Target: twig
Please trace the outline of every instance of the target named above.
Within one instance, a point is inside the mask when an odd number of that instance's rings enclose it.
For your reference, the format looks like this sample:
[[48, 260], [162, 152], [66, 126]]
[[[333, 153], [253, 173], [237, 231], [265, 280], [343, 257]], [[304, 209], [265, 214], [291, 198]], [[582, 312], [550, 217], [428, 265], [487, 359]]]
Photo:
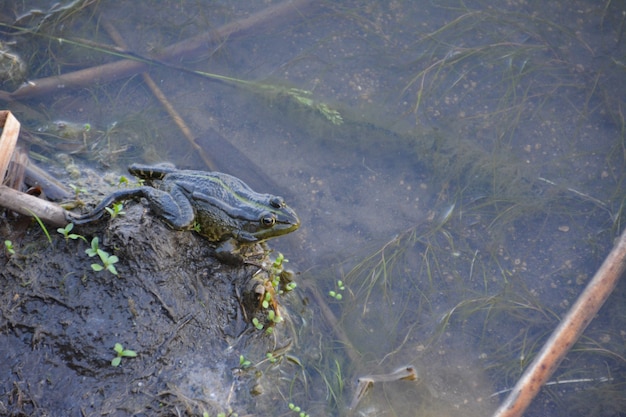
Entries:
[[[170, 102], [162, 91], [146, 71], [141, 74], [145, 83], [162, 105], [178, 127], [192, 147], [196, 150], [201, 157], [208, 168], [213, 171], [217, 170], [215, 163], [204, 150], [195, 140], [195, 137], [181, 116]], [[113, 24], [103, 17], [100, 22], [113, 41], [121, 48], [128, 49], [128, 46]]]
[[542, 387], [548, 380], [572, 346], [577, 340], [611, 293], [626, 268], [626, 230], [625, 229], [618, 241], [586, 288], [556, 329], [502, 404], [492, 417], [520, 417]]
[[10, 161], [14, 151], [20, 129], [20, 122], [14, 117], [10, 111], [0, 111], [0, 127], [2, 127], [2, 133], [0, 136], [0, 184], [2, 184]]
[[58, 227], [64, 227], [68, 222], [66, 219], [66, 210], [59, 206], [53, 203], [10, 188], [0, 184], [0, 206], [7, 208], [23, 215], [33, 217], [35, 215], [45, 223]]
[[[172, 62], [184, 56], [188, 56], [206, 48], [210, 42], [221, 39], [244, 35], [253, 29], [276, 22], [278, 19], [285, 20], [292, 18], [300, 17], [305, 9], [319, 3], [312, 0], [294, 0], [281, 3], [267, 8], [246, 18], [224, 25], [214, 31], [209, 31], [167, 47], [154, 59], [159, 61]], [[12, 93], [0, 91], [0, 100], [8, 101], [24, 99], [46, 94], [50, 94], [63, 89], [86, 87], [95, 83], [106, 83], [145, 71], [151, 64], [138, 60], [123, 59], [119, 61], [60, 75], [34, 80], [22, 86]]]

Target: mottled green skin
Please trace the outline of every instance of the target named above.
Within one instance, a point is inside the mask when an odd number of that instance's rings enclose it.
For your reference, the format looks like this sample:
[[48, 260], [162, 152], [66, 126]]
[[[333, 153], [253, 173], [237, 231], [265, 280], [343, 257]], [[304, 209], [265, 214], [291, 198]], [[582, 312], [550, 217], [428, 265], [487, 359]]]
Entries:
[[225, 173], [186, 170], [180, 170], [167, 166], [155, 166], [133, 165], [128, 169], [131, 174], [145, 180], [150, 185], [116, 192], [107, 197], [90, 213], [78, 217], [67, 219], [77, 224], [83, 224], [99, 219], [104, 214], [106, 207], [118, 201], [142, 196], [147, 199], [153, 211], [175, 230], [193, 229], [211, 241], [222, 242], [233, 239], [240, 243], [253, 243], [289, 233], [297, 229], [301, 223], [294, 211], [286, 205], [281, 197], [256, 192], [239, 179]]

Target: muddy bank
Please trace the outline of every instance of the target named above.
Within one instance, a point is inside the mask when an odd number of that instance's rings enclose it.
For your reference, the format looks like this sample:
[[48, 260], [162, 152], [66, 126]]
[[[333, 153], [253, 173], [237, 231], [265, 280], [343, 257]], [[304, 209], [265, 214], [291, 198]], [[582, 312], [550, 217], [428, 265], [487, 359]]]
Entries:
[[[0, 415], [201, 415], [205, 411], [212, 415], [233, 410], [241, 414], [258, 400], [249, 391], [261, 392], [252, 373], [240, 370], [240, 354], [261, 356], [284, 343], [275, 331], [271, 336], [249, 323], [254, 315], [262, 319], [266, 315], [258, 301], [258, 287], [269, 275], [261, 266], [266, 259], [262, 250], [249, 264], [230, 266], [214, 260], [214, 249], [207, 241], [191, 232], [171, 231], [140, 204], [129, 203], [125, 215], [73, 231], [86, 237], [87, 241], [67, 239], [51, 229], [51, 244], [36, 223], [31, 225], [20, 241], [14, 240], [15, 254], [4, 253], [0, 258], [3, 289], [0, 293], [0, 375]], [[88, 257], [85, 251], [97, 235], [101, 249], [119, 258], [116, 276], [106, 270], [95, 272], [90, 265], [99, 262], [98, 256]], [[119, 367], [112, 367], [111, 360], [117, 355], [113, 349], [116, 342], [137, 353], [137, 357], [123, 357]]]

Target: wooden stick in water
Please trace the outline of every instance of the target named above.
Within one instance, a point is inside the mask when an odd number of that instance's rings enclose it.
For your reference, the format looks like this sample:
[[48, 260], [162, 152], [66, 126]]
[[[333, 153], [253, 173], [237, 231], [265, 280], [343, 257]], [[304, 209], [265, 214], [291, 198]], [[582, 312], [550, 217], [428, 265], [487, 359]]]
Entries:
[[566, 354], [578, 339], [615, 287], [619, 279], [626, 268], [626, 230], [624, 230], [616, 244], [576, 302], [561, 322], [505, 400], [492, 417], [520, 417], [544, 384], [545, 384], [556, 369]]
[[[206, 50], [210, 43], [222, 39], [247, 34], [252, 30], [260, 27], [285, 21], [289, 19], [301, 17], [304, 10], [318, 3], [312, 0], [287, 0], [282, 3], [267, 8], [246, 18], [224, 25], [213, 31], [209, 31], [177, 43], [165, 48], [162, 53], [152, 59], [159, 61], [172, 62], [182, 57], [191, 55], [199, 51]], [[145, 71], [149, 67], [149, 63], [138, 60], [123, 59], [118, 61], [68, 73], [31, 81], [11, 93], [0, 91], [0, 100], [7, 101], [19, 100], [56, 92], [65, 89], [86, 87], [93, 84], [110, 82]]]
[[[145, 84], [149, 87], [153, 94], [159, 101], [176, 124], [192, 147], [200, 156], [208, 168], [213, 171], [217, 170], [216, 165], [202, 147], [198, 145], [192, 132], [182, 117], [170, 102], [162, 91], [146, 71], [141, 74]], [[124, 49], [128, 49], [128, 46], [113, 24], [103, 17], [100, 21], [107, 33], [116, 44]]]

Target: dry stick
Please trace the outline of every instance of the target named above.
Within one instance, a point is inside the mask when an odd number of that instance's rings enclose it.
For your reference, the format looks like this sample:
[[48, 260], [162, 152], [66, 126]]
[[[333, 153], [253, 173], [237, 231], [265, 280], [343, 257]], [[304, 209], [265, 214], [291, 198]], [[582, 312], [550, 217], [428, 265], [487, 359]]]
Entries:
[[20, 124], [10, 111], [0, 111], [0, 126], [4, 126], [0, 137], [0, 206], [21, 214], [28, 216], [36, 216], [45, 222], [57, 226], [63, 226], [67, 223], [65, 217], [66, 211], [58, 205], [21, 192], [8, 187], [1, 184], [4, 179], [6, 169], [14, 151], [20, 128]]
[[[146, 71], [141, 74], [144, 81], [148, 86], [154, 95], [159, 101], [176, 124], [190, 144], [199, 154], [208, 168], [213, 171], [217, 170], [216, 165], [202, 147], [198, 145], [193, 134], [181, 116], [169, 101], [162, 91]], [[125, 42], [121, 35], [113, 25], [106, 19], [102, 18], [100, 22], [111, 38], [118, 46], [127, 50], [128, 46]]]
[[558, 366], [563, 358], [579, 337], [611, 293], [626, 268], [626, 230], [625, 229], [618, 241], [586, 288], [556, 329], [505, 400], [492, 417], [520, 417], [530, 403]]
[[31, 217], [37, 216], [42, 222], [58, 227], [64, 227], [68, 222], [66, 219], [66, 210], [56, 204], [10, 188], [0, 184], [0, 206], [10, 209], [12, 211]]
[[[216, 30], [203, 33], [165, 48], [162, 53], [156, 56], [153, 60], [170, 62], [208, 48], [209, 43], [217, 40], [235, 36], [242, 36], [252, 30], [264, 25], [276, 24], [277, 21], [300, 17], [305, 9], [319, 3], [313, 0], [294, 0], [281, 3], [267, 8], [246, 18], [222, 26]], [[105, 83], [146, 71], [150, 64], [145, 62], [126, 59], [61, 75], [34, 80], [22, 86], [12, 93], [0, 91], [0, 100], [8, 101], [24, 99], [41, 95], [53, 93], [62, 89], [86, 87], [95, 83]]]
[[4, 111], [0, 111], [0, 126], [2, 129], [2, 133], [0, 136], [0, 185], [4, 181], [5, 175], [15, 148], [20, 129], [20, 122], [15, 118], [11, 112], [6, 110]]

